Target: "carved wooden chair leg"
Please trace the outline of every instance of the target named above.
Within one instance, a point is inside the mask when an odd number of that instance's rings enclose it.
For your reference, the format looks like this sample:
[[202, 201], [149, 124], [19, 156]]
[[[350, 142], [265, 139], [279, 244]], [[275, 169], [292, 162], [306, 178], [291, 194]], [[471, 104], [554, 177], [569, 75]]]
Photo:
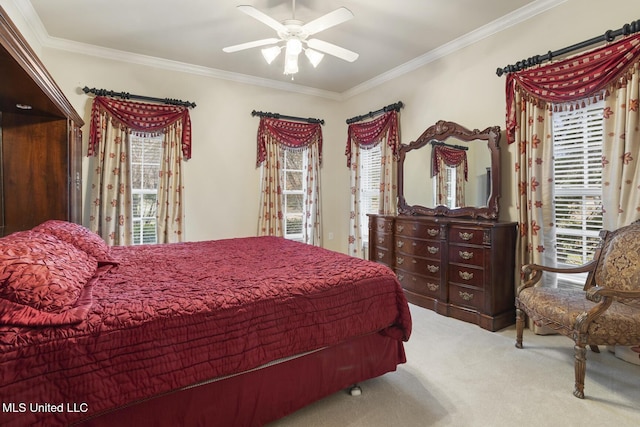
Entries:
[[580, 399], [584, 398], [584, 383], [586, 371], [586, 348], [584, 344], [580, 344], [576, 343], [574, 347], [575, 353], [575, 386], [573, 394]]
[[517, 308], [516, 311], [516, 345], [515, 343], [516, 348], [523, 348], [522, 342], [523, 338], [524, 320], [524, 314], [521, 309]]

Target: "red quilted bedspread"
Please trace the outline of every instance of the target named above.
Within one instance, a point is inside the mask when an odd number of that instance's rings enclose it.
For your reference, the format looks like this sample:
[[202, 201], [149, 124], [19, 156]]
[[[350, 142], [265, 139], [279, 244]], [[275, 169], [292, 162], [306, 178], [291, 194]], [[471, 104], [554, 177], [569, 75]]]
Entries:
[[[273, 237], [248, 238], [161, 245], [112, 248], [112, 256], [120, 264], [102, 268], [101, 275], [92, 285], [92, 304], [86, 321], [74, 326], [37, 328], [0, 326], [0, 423], [20, 425], [55, 422], [67, 423], [209, 379], [245, 371], [275, 360], [339, 343], [350, 338], [379, 331], [400, 340], [408, 340], [412, 328], [408, 306], [398, 281], [387, 267], [327, 250]], [[63, 412], [31, 412], [28, 404], [66, 405]]]

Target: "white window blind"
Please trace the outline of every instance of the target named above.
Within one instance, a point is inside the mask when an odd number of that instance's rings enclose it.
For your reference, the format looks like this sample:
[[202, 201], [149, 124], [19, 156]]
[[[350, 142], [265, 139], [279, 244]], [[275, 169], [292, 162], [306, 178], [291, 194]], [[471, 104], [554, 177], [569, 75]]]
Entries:
[[156, 218], [157, 208], [157, 195], [162, 154], [162, 136], [151, 136], [131, 135], [130, 143], [131, 159], [132, 214], [133, 240], [134, 245], [157, 243], [157, 222]]
[[[598, 234], [602, 227], [602, 206], [601, 202], [602, 182], [603, 101], [574, 111], [554, 113], [553, 118], [554, 174], [554, 209], [557, 232], [557, 261], [559, 266], [581, 265], [591, 260], [598, 242]], [[568, 275], [562, 279], [584, 283], [584, 278]]]
[[284, 199], [283, 204], [285, 224], [285, 238], [299, 241], [303, 241], [304, 192], [306, 185], [306, 170], [307, 158], [305, 150], [292, 150], [287, 149], [283, 150], [283, 163], [284, 167], [283, 172], [283, 195]]
[[359, 190], [360, 204], [360, 230], [364, 246], [367, 247], [368, 243], [368, 219], [367, 214], [371, 213], [375, 214], [379, 213], [380, 201], [381, 165], [381, 143], [370, 149], [360, 149], [360, 186]]

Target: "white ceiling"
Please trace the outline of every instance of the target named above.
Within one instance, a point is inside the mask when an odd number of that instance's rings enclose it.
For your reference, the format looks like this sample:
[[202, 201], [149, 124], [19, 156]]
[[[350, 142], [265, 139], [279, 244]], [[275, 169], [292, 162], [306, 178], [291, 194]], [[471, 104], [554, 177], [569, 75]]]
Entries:
[[[353, 19], [318, 33], [314, 37], [359, 53], [359, 58], [352, 64], [328, 55], [315, 70], [302, 55], [299, 62], [300, 70], [293, 79], [283, 74], [283, 54], [268, 66], [257, 48], [234, 53], [223, 53], [222, 47], [276, 36], [273, 29], [236, 9], [236, 5], [249, 4], [279, 21], [292, 18], [292, 0], [24, 0], [21, 10], [41, 38], [45, 46], [126, 60], [176, 68], [183, 67], [199, 73], [208, 73], [224, 78], [335, 95], [340, 95], [374, 85], [390, 77], [408, 71], [445, 54], [526, 19], [565, 0], [297, 0], [295, 18], [306, 23], [344, 5], [356, 15]], [[127, 88], [107, 88], [121, 91]]]

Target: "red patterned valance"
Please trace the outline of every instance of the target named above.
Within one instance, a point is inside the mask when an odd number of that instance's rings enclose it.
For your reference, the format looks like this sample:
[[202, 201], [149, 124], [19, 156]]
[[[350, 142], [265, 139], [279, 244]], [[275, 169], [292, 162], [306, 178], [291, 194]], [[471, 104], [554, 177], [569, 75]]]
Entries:
[[111, 115], [113, 119], [134, 131], [149, 133], [162, 133], [166, 128], [182, 119], [182, 149], [184, 158], [188, 160], [191, 156], [191, 125], [189, 112], [187, 107], [116, 100], [111, 98], [96, 96], [93, 101], [89, 139], [88, 156], [95, 155], [102, 132], [99, 117], [101, 111], [105, 111]]
[[259, 166], [266, 158], [266, 147], [269, 137], [273, 138], [281, 144], [289, 148], [303, 148], [317, 142], [321, 163], [322, 149], [322, 131], [320, 123], [305, 123], [262, 117], [259, 125], [258, 134], [257, 165]]
[[468, 167], [466, 151], [450, 147], [436, 145], [433, 147], [432, 164], [432, 176], [436, 176], [440, 171], [440, 164], [442, 160], [448, 166], [453, 167], [457, 167], [462, 163], [464, 166], [464, 178], [466, 182], [468, 179]]
[[391, 147], [394, 159], [398, 158], [399, 135], [398, 120], [398, 111], [389, 111], [377, 118], [367, 122], [361, 123], [353, 123], [348, 126], [348, 138], [345, 153], [347, 157], [347, 166], [351, 168], [352, 143], [356, 143], [362, 148], [371, 148], [381, 141], [387, 135], [387, 144]]
[[515, 91], [519, 91], [529, 98], [542, 102], [552, 104], [560, 104], [581, 102], [573, 106], [578, 107], [582, 106], [582, 101], [594, 97], [602, 97], [605, 90], [612, 84], [618, 84], [619, 80], [625, 79], [627, 74], [633, 72], [633, 65], [640, 60], [640, 33], [580, 55], [565, 59], [548, 65], [509, 74], [506, 80], [506, 98], [507, 102], [506, 129], [508, 143], [514, 142], [516, 125]]

